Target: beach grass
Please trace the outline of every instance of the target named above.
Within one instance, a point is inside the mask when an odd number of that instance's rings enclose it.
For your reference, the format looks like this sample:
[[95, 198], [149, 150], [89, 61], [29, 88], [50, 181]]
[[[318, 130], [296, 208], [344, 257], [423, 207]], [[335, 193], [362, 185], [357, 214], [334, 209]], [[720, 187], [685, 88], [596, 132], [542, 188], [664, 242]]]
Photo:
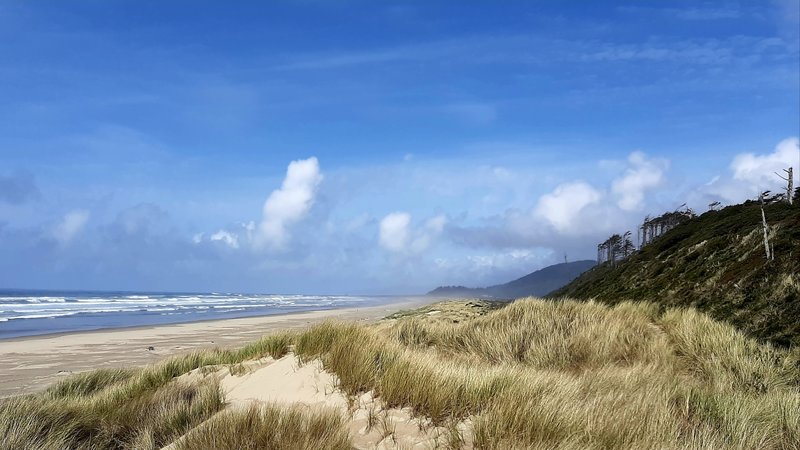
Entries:
[[671, 310], [661, 313], [656, 305], [645, 303], [623, 303], [612, 308], [598, 303], [526, 299], [468, 321], [448, 324], [445, 317], [429, 322], [424, 315], [409, 315], [373, 328], [344, 323], [327, 323], [315, 326], [299, 337], [294, 351], [305, 360], [320, 358], [326, 368], [339, 376], [341, 388], [352, 395], [370, 390], [389, 406], [414, 408], [415, 413], [442, 424], [471, 419], [476, 448], [743, 448], [774, 449], [800, 448], [800, 375], [795, 354], [756, 343], [731, 327], [692, 310]]
[[159, 448], [170, 443], [220, 410], [224, 405], [224, 399], [218, 386], [211, 379], [192, 384], [171, 383], [146, 391], [138, 391], [136, 395], [121, 401], [116, 389], [110, 387], [91, 394], [75, 396], [51, 397], [47, 395], [31, 395], [14, 398], [0, 402], [0, 449], [150, 449]]
[[295, 335], [291, 331], [268, 336], [236, 350], [214, 349], [174, 357], [141, 369], [103, 369], [72, 375], [40, 393], [14, 397], [0, 401], [0, 449], [42, 448], [47, 449], [151, 449], [160, 448], [172, 442], [222, 409], [225, 403], [222, 393], [212, 378], [192, 383], [174, 382], [175, 378], [199, 368], [223, 365], [233, 365], [248, 360], [271, 356], [279, 359], [287, 353]]
[[663, 309], [654, 304], [625, 302], [615, 306], [568, 300], [523, 299], [506, 305], [485, 305], [475, 301], [445, 302], [396, 315], [373, 325], [326, 321], [303, 331], [268, 336], [239, 349], [205, 351], [172, 358], [142, 369], [105, 369], [72, 376], [40, 393], [0, 401], [0, 435], [5, 435], [4, 448], [159, 448], [174, 441], [177, 448], [349, 448], [345, 418], [335, 411], [307, 410], [269, 405], [224, 413], [224, 398], [212, 377], [177, 378], [195, 369], [227, 366], [233, 371], [242, 362], [267, 356], [280, 358], [292, 349], [301, 362], [320, 360], [326, 370], [336, 375], [339, 389], [352, 398], [369, 391], [387, 408], [410, 408], [416, 416], [450, 430], [449, 447], [559, 449], [800, 449], [800, 352], [795, 348], [781, 349], [756, 342], [729, 326], [691, 309]]
[[345, 419], [341, 412], [330, 409], [321, 409], [311, 410], [301, 407], [283, 407], [275, 405], [254, 405], [246, 409], [227, 411], [216, 416], [192, 431], [176, 443], [174, 450], [191, 450], [204, 449], [227, 450], [269, 449], [276, 450], [315, 450], [319, 449], [348, 450], [352, 448], [345, 425]]

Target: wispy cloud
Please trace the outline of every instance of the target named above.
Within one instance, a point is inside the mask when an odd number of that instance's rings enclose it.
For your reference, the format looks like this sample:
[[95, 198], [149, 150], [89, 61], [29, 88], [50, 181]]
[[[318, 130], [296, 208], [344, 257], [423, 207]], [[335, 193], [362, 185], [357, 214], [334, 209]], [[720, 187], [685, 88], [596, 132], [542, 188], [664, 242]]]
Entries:
[[66, 214], [63, 218], [52, 230], [52, 235], [60, 245], [67, 245], [82, 231], [89, 219], [89, 212], [84, 210], [73, 210]]
[[697, 21], [707, 21], [737, 19], [743, 15], [742, 10], [732, 5], [701, 4], [698, 6], [691, 6], [684, 8], [645, 6], [640, 5], [634, 6], [623, 6], [618, 8], [618, 11], [625, 13], [637, 14], [658, 15], [682, 20]]
[[729, 64], [734, 56], [739, 57], [753, 56], [774, 50], [776, 55], [786, 50], [784, 41], [768, 37], [740, 35], [721, 38], [714, 37], [689, 39], [654, 36], [642, 43], [634, 44], [608, 39], [599, 40], [580, 38], [567, 39], [549, 38], [532, 33], [526, 34], [473, 36], [391, 47], [378, 48], [365, 50], [357, 49], [335, 52], [292, 56], [289, 62], [275, 66], [276, 70], [323, 69], [343, 68], [386, 63], [431, 62], [443, 65], [475, 65], [505, 63], [528, 65], [543, 65], [568, 62], [627, 61], [631, 60], [673, 62], [696, 65]]
[[332, 52], [302, 54], [289, 57], [287, 62], [271, 67], [276, 70], [332, 69], [383, 63], [392, 63], [416, 61], [436, 61], [443, 64], [455, 62], [464, 62], [470, 59], [476, 63], [486, 62], [503, 56], [497, 54], [497, 48], [519, 48], [526, 44], [530, 44], [532, 37], [523, 35], [484, 35], [482, 36], [469, 36], [369, 49], [354, 49]]

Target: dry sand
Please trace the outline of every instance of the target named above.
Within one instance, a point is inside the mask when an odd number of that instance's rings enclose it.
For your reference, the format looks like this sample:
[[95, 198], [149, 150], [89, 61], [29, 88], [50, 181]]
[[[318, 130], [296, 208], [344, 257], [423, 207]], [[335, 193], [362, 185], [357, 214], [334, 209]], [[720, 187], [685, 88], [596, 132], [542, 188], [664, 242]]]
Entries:
[[[222, 367], [215, 371], [197, 369], [179, 378], [178, 382], [192, 382], [203, 377], [216, 377], [219, 381], [229, 408], [246, 408], [253, 404], [277, 404], [283, 406], [298, 406], [313, 408], [330, 408], [336, 410], [346, 418], [352, 443], [356, 449], [422, 449], [449, 448], [455, 432], [464, 448], [471, 448], [471, 425], [468, 421], [454, 424], [454, 428], [434, 427], [426, 418], [414, 417], [410, 408], [388, 408], [369, 392], [350, 400], [337, 388], [338, 382], [335, 374], [325, 371], [319, 359], [302, 365], [292, 353], [277, 360], [268, 357], [260, 360], [246, 362], [237, 366], [233, 375], [229, 367]], [[163, 450], [173, 449], [172, 444]]]
[[106, 367], [140, 366], [160, 360], [168, 356], [183, 353], [202, 348], [238, 346], [278, 330], [304, 327], [324, 319], [333, 318], [341, 320], [374, 321], [398, 310], [416, 307], [431, 301], [417, 298], [380, 306], [308, 312], [292, 314], [209, 321], [157, 326], [81, 332], [0, 340], [0, 397], [22, 394], [41, 390], [51, 383], [71, 373]]

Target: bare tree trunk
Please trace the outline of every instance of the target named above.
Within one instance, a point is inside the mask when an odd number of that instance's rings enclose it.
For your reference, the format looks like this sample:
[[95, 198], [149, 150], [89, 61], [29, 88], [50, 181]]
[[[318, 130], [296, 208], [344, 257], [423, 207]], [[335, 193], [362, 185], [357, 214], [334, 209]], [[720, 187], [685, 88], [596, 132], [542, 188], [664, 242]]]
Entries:
[[780, 178], [787, 182], [786, 195], [786, 200], [789, 205], [793, 205], [793, 169], [794, 168], [790, 167], [787, 169], [782, 170], [787, 173], [787, 177], [782, 176], [776, 172], [775, 174]]
[[763, 194], [761, 197], [761, 210], [763, 229], [766, 258], [768, 261], [772, 259], [771, 251], [769, 243], [768, 232], [768, 225], [766, 221], [765, 214], [763, 206]]

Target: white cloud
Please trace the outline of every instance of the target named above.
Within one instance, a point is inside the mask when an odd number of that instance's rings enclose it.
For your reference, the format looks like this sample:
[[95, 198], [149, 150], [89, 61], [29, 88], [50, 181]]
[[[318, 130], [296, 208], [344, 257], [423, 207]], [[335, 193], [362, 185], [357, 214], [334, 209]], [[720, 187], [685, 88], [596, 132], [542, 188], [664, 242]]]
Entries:
[[433, 242], [442, 232], [447, 222], [446, 216], [442, 215], [438, 215], [426, 221], [423, 227], [415, 232], [415, 236], [412, 242], [411, 247], [412, 252], [416, 253], [420, 253], [430, 247]]
[[68, 244], [85, 226], [89, 218], [89, 212], [84, 210], [73, 210], [66, 214], [58, 225], [53, 230], [53, 237], [62, 245]]
[[294, 161], [289, 164], [286, 176], [280, 189], [273, 191], [265, 202], [263, 208], [263, 216], [254, 237], [255, 247], [260, 248], [267, 246], [275, 248], [282, 248], [288, 241], [287, 226], [300, 220], [307, 214], [313, 204], [317, 188], [323, 178], [321, 174], [317, 158], [313, 157], [307, 159]]
[[541, 196], [534, 211], [535, 215], [544, 219], [557, 230], [561, 232], [567, 231], [575, 226], [574, 221], [585, 207], [599, 202], [602, 197], [602, 193], [583, 181], [560, 184], [553, 192]]
[[384, 217], [379, 224], [379, 242], [382, 247], [395, 253], [418, 254], [428, 249], [442, 232], [447, 222], [446, 215], [438, 215], [429, 219], [422, 225], [415, 228], [411, 227], [411, 217], [408, 213], [400, 212], [394, 212]]
[[410, 214], [401, 212], [394, 212], [384, 217], [379, 224], [379, 241], [381, 246], [388, 250], [395, 252], [401, 252], [406, 249], [409, 239]]
[[755, 199], [763, 191], [770, 190], [774, 193], [784, 192], [787, 183], [775, 175], [775, 171], [785, 177], [783, 170], [791, 166], [794, 170], [795, 187], [800, 183], [800, 175], [797, 168], [800, 163], [800, 143], [797, 137], [790, 137], [780, 141], [772, 152], [763, 154], [743, 153], [736, 155], [730, 163], [730, 175], [716, 175], [708, 182], [698, 186], [689, 193], [688, 203], [693, 207], [704, 208], [711, 202], [720, 201], [726, 204], [738, 203], [748, 199]]
[[800, 142], [797, 137], [785, 139], [778, 144], [773, 152], [765, 155], [759, 155], [752, 153], [744, 153], [736, 156], [730, 165], [734, 179], [746, 183], [751, 190], [772, 189], [780, 187], [783, 183], [774, 173], [786, 174], [781, 171], [791, 166], [795, 167], [795, 175], [798, 171], [797, 167], [800, 157]]
[[612, 184], [612, 192], [618, 197], [617, 206], [621, 209], [627, 211], [640, 210], [644, 205], [645, 194], [647, 190], [660, 186], [664, 181], [664, 173], [669, 164], [667, 160], [661, 159], [648, 159], [643, 152], [634, 152], [629, 155], [628, 160], [629, 165], [623, 176], [614, 180]]
[[224, 243], [230, 247], [235, 249], [239, 248], [238, 236], [224, 230], [220, 230], [215, 233], [208, 238], [212, 241], [219, 241]]
[[317, 158], [313, 157], [307, 159], [292, 161], [288, 166], [286, 175], [280, 188], [273, 191], [265, 201], [262, 211], [262, 219], [257, 223], [253, 221], [242, 223], [233, 228], [221, 229], [212, 234], [199, 233], [192, 236], [192, 242], [199, 245], [205, 242], [220, 242], [233, 249], [238, 249], [244, 245], [260, 250], [266, 248], [277, 250], [285, 248], [290, 238], [288, 228], [301, 220], [307, 215], [314, 203], [318, 187], [323, 178]]

